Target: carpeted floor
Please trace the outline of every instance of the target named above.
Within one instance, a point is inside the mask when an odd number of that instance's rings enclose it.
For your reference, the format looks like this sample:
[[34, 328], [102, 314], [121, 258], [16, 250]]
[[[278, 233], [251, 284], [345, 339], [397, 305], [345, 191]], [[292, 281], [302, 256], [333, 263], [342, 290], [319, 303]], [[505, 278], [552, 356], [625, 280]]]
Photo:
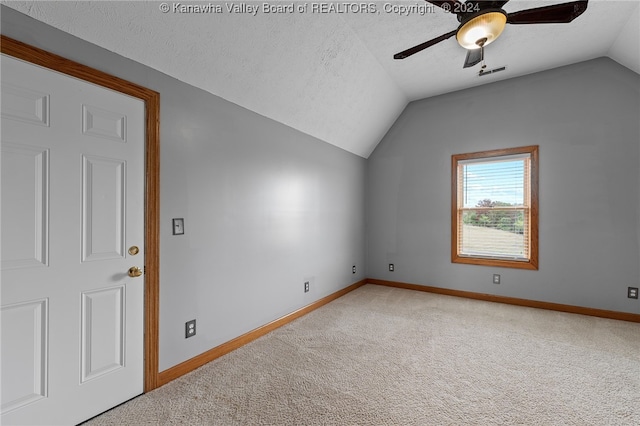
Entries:
[[420, 425], [640, 425], [640, 324], [493, 303], [373, 285], [367, 285], [191, 373], [91, 420], [87, 425]]

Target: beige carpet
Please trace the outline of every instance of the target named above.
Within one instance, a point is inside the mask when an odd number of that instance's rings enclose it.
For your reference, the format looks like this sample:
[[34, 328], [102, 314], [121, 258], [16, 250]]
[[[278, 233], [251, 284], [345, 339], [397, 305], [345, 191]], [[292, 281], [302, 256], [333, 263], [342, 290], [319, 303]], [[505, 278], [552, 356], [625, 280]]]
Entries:
[[497, 425], [640, 425], [640, 324], [526, 308], [372, 285], [367, 285], [191, 373], [91, 420], [88, 425]]

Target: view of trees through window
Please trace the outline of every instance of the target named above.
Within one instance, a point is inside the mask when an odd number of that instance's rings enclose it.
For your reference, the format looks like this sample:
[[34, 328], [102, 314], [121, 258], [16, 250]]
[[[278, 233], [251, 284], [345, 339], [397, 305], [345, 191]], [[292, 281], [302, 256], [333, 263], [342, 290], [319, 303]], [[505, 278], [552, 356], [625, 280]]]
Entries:
[[516, 205], [500, 201], [493, 201], [489, 199], [480, 200], [476, 205], [477, 209], [470, 211], [468, 210], [463, 213], [463, 223], [467, 225], [478, 226], [488, 228], [492, 228], [517, 234], [524, 234], [524, 210], [520, 209], [501, 209], [501, 207], [517, 207]]

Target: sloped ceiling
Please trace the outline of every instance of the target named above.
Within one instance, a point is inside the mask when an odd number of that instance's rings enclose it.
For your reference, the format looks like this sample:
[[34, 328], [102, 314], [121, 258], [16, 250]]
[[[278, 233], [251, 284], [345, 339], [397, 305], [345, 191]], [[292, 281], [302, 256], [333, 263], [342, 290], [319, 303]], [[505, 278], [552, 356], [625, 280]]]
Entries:
[[[607, 56], [640, 74], [640, 3], [636, 0], [591, 0], [585, 13], [570, 24], [508, 25], [500, 38], [486, 48], [485, 59], [488, 69], [507, 66], [505, 71], [488, 76], [478, 77], [479, 66], [462, 69], [465, 53], [453, 37], [404, 60], [393, 60], [393, 54], [457, 28], [456, 17], [421, 0], [376, 2], [295, 2], [292, 9], [266, 12], [265, 1], [166, 1], [169, 11], [164, 14], [161, 2], [135, 1], [1, 1], [7, 6], [83, 39], [141, 63], [350, 152], [367, 158], [405, 107], [411, 101], [595, 58]], [[503, 8], [508, 12], [566, 2], [566, 0], [542, 1], [511, 0]], [[185, 6], [203, 5], [204, 13], [183, 13]], [[397, 5], [422, 8], [406, 14], [398, 13]], [[270, 0], [269, 5], [289, 6], [292, 2]]]

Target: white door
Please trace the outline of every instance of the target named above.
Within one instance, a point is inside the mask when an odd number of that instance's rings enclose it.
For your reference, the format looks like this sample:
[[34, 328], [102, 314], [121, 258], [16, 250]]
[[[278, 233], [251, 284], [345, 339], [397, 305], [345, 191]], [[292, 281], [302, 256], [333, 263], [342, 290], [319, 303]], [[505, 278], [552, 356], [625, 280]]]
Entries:
[[7, 56], [2, 55], [1, 66], [2, 97], [1, 158], [1, 396], [2, 424], [30, 424], [67, 425], [79, 423], [143, 392], [143, 311], [144, 277], [130, 277], [129, 267], [144, 265], [144, 101]]

